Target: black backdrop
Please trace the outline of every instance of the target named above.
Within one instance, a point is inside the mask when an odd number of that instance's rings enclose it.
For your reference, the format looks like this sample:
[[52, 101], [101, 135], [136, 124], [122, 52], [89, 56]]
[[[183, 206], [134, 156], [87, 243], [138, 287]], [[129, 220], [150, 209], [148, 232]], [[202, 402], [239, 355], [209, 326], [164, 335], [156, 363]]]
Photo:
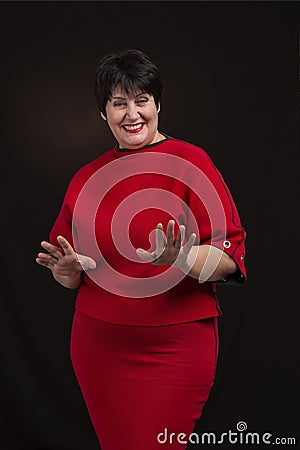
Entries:
[[97, 450], [98, 444], [73, 373], [69, 355], [69, 338], [76, 292], [62, 288], [53, 281], [49, 272], [34, 263], [40, 240], [47, 238], [71, 176], [77, 169], [111, 147], [115, 141], [98, 117], [93, 96], [93, 81], [97, 61], [107, 52], [123, 48], [140, 48], [150, 55], [161, 69], [165, 86], [159, 127], [167, 133], [201, 146], [210, 154], [231, 189], [243, 223], [248, 232], [247, 249], [248, 284], [242, 288], [221, 286], [219, 293], [223, 314], [220, 323], [221, 343], [216, 382], [197, 428], [198, 432], [235, 430], [238, 420], [246, 421], [249, 431], [271, 433], [275, 437], [297, 436], [297, 414], [293, 412], [299, 387], [299, 263], [299, 157], [297, 112], [298, 102], [298, 35], [300, 8], [296, 2], [153, 2], [1, 2], [1, 182], [1, 273], [1, 413], [0, 450], [16, 449], [53, 450]]

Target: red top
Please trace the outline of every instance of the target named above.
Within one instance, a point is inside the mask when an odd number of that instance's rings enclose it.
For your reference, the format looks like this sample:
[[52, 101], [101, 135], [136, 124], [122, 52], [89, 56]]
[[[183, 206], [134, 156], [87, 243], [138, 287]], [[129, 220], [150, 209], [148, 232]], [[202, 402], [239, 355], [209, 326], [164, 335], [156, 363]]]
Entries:
[[194, 245], [209, 244], [222, 249], [234, 259], [238, 266], [238, 271], [221, 282], [240, 284], [245, 281], [244, 250], [245, 231], [241, 226], [238, 214], [231, 195], [222, 177], [204, 150], [188, 143], [167, 136], [166, 139], [138, 150], [113, 149], [81, 168], [71, 180], [59, 214], [50, 234], [50, 242], [58, 247], [57, 236], [62, 235], [71, 243], [77, 252], [91, 257], [98, 263], [95, 270], [84, 272], [76, 302], [76, 309], [91, 316], [108, 322], [132, 325], [162, 325], [186, 322], [220, 315], [220, 310], [216, 296], [216, 283], [199, 283], [197, 279], [186, 276], [178, 269], [167, 266], [158, 266], [142, 261], [136, 254], [135, 249], [139, 247], [151, 251], [155, 248], [155, 236], [153, 232], [158, 222], [163, 223], [164, 231], [171, 217], [176, 220], [175, 233], [181, 223], [185, 225], [187, 239], [193, 231], [198, 236]]

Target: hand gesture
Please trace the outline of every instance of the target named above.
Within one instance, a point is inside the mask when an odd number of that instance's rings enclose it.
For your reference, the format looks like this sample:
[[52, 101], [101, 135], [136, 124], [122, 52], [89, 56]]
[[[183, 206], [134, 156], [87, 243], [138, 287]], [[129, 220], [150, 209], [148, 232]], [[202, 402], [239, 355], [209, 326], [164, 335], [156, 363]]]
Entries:
[[149, 252], [139, 247], [136, 252], [140, 258], [155, 265], [169, 265], [175, 267], [181, 268], [186, 266], [188, 255], [194, 244], [196, 239], [196, 234], [192, 233], [185, 245], [182, 245], [185, 235], [185, 226], [180, 224], [176, 240], [174, 234], [175, 221], [171, 219], [168, 223], [166, 230], [166, 237], [163, 231], [163, 227], [161, 223], [157, 224], [155, 232], [156, 234], [156, 248], [154, 252]]
[[49, 253], [38, 253], [36, 260], [37, 263], [52, 270], [53, 275], [58, 281], [76, 277], [84, 270], [95, 269], [96, 267], [96, 263], [92, 258], [76, 253], [68, 241], [62, 236], [58, 236], [57, 239], [63, 250], [62, 251], [57, 247], [43, 240], [40, 245]]

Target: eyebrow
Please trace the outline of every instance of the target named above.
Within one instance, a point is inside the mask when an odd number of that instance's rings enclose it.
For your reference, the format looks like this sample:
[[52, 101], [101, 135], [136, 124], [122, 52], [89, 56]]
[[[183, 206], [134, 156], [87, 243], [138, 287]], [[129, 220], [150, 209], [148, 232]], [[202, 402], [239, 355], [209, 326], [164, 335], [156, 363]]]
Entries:
[[[122, 100], [126, 100], [126, 98], [119, 96], [116, 96], [112, 97], [112, 100], [117, 99]], [[141, 93], [135, 96], [135, 98], [136, 98], [143, 95], [150, 95], [145, 92], [143, 93]]]

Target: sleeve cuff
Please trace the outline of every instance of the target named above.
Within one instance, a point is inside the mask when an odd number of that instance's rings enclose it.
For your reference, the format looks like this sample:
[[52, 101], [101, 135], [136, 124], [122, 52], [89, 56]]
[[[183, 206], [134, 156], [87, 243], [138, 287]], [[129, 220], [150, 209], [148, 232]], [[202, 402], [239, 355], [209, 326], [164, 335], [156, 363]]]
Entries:
[[237, 285], [242, 285], [246, 283], [247, 279], [240, 269], [237, 269], [234, 273], [230, 274], [229, 274], [222, 280], [215, 281], [212, 283], [218, 284]]

